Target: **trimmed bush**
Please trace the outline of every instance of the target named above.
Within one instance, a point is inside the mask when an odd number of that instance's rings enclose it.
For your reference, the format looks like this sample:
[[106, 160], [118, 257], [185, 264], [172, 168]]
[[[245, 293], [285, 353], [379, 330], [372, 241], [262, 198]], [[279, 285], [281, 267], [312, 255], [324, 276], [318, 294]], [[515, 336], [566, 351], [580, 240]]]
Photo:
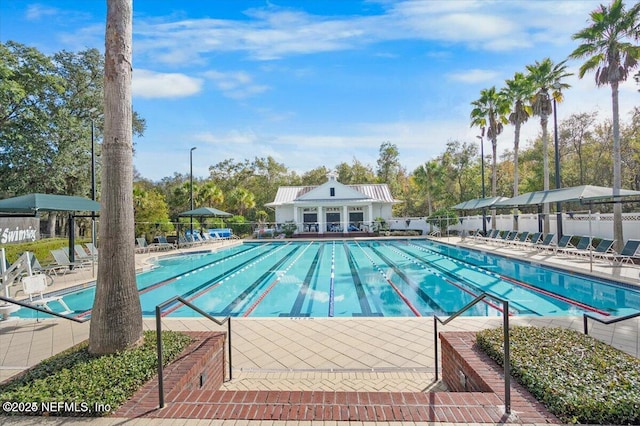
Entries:
[[[520, 327], [510, 327], [511, 372], [514, 378], [525, 387], [554, 414], [566, 423], [595, 424], [640, 424], [640, 360], [584, 334], [564, 328]], [[503, 332], [501, 328], [477, 332], [476, 342], [478, 347], [498, 363], [503, 365]]]
[[[4, 403], [0, 409], [0, 415], [45, 415], [93, 417], [107, 415], [129, 399], [141, 386], [157, 374], [156, 331], [145, 331], [144, 336], [144, 343], [139, 347], [111, 355], [95, 356], [88, 353], [88, 342], [84, 342], [42, 362], [14, 380], [0, 386], [0, 400]], [[162, 333], [163, 349], [163, 360], [165, 365], [176, 359], [192, 340], [189, 336], [176, 332], [167, 331]], [[48, 403], [66, 403], [62, 410], [46, 410]], [[7, 411], [10, 402], [23, 403]]]

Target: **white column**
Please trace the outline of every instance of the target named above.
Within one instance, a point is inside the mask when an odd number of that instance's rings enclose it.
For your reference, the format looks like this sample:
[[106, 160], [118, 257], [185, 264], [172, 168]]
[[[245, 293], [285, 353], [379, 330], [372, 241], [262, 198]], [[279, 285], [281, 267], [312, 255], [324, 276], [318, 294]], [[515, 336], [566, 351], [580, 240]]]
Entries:
[[293, 208], [293, 221], [296, 226], [297, 231], [299, 232], [301, 231], [299, 226], [298, 219], [298, 207], [294, 205]]
[[342, 210], [343, 210], [341, 221], [342, 223], [342, 230], [343, 232], [347, 232], [348, 231], [349, 219], [348, 211], [348, 207], [349, 206], [345, 205]]
[[323, 234], [325, 231], [325, 221], [324, 210], [322, 206], [318, 206], [317, 209], [318, 226], [318, 230], [319, 234]]

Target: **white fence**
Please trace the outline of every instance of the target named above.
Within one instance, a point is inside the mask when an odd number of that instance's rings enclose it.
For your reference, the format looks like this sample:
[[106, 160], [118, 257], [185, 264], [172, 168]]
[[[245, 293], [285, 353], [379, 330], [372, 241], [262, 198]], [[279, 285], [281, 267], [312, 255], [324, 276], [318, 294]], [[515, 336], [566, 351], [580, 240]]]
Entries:
[[[562, 213], [562, 234], [569, 235], [590, 236], [598, 238], [606, 238], [613, 239], [613, 213]], [[421, 230], [424, 235], [438, 229], [428, 223], [425, 218], [394, 218], [388, 221], [391, 230]], [[447, 230], [459, 233], [482, 229], [482, 215], [459, 217], [457, 221], [453, 219]], [[623, 234], [625, 239], [640, 239], [640, 213], [623, 213]], [[512, 214], [495, 215], [495, 227], [491, 215], [488, 211], [486, 216], [487, 222], [486, 229], [512, 230], [516, 229], [514, 218]], [[537, 214], [520, 214], [517, 218], [517, 231], [539, 232], [540, 226]], [[553, 212], [550, 216], [550, 232], [557, 233], [557, 215]]]

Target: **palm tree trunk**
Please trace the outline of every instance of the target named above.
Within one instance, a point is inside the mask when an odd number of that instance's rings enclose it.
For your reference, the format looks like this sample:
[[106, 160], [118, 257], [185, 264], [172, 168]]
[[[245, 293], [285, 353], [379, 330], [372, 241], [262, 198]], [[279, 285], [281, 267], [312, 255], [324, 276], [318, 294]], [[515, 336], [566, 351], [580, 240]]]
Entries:
[[[549, 190], [549, 168], [548, 135], [547, 125], [548, 123], [548, 114], [544, 113], [541, 117], [542, 136], [543, 144], [543, 188], [545, 191]], [[543, 215], [544, 219], [543, 224], [543, 232], [546, 234], [550, 232], [549, 215], [550, 217], [550, 207], [548, 202], [543, 205]]]
[[107, 0], [107, 20], [105, 40], [104, 114], [105, 124], [102, 152], [103, 164], [101, 207], [100, 246], [96, 292], [90, 326], [89, 351], [94, 354], [110, 354], [140, 344], [142, 340], [142, 313], [135, 277], [133, 188], [131, 80], [132, 68], [132, 0]]
[[[518, 120], [515, 124], [514, 137], [514, 176], [513, 197], [519, 196], [519, 167], [518, 163], [519, 159], [519, 143], [521, 127], [521, 124]], [[516, 217], [518, 213], [518, 208], [516, 207], [513, 211], [513, 215], [514, 219], [513, 224], [513, 229], [517, 231], [518, 229], [518, 223]]]
[[[497, 137], [492, 137], [492, 157], [493, 155], [492, 164], [492, 197], [496, 197], [497, 191], [497, 169], [496, 165], [497, 157]], [[492, 221], [492, 229], [496, 229], [496, 211], [494, 207], [491, 211]]]
[[[619, 195], [622, 184], [621, 179], [621, 146], [620, 139], [619, 116], [618, 81], [611, 82], [612, 100], [613, 124], [613, 196]], [[615, 243], [615, 249], [619, 252], [622, 248], [624, 244], [622, 217], [622, 207], [621, 203], [614, 203], [613, 227]]]

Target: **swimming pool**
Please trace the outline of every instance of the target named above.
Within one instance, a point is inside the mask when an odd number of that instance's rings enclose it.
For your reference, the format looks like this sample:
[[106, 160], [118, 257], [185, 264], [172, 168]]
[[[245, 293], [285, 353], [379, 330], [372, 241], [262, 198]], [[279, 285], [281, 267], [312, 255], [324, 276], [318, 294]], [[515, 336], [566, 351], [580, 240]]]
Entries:
[[[393, 317], [445, 315], [454, 313], [483, 291], [510, 300], [510, 314], [543, 316], [564, 315], [580, 315], [584, 312], [596, 312], [606, 315], [625, 315], [640, 310], [640, 289], [543, 267], [534, 264], [427, 240], [408, 239], [404, 240], [331, 240], [323, 241], [248, 243], [215, 252], [201, 252], [157, 259], [153, 269], [138, 275], [137, 279], [144, 316], [154, 316], [156, 305], [178, 295], [215, 316], [284, 317]], [[95, 289], [90, 287], [64, 296], [64, 301], [80, 317], [90, 315]], [[488, 300], [469, 310], [466, 315], [487, 316], [501, 315], [501, 306]], [[172, 317], [188, 317], [199, 315], [187, 307], [176, 304], [165, 309], [162, 315]], [[17, 316], [33, 315], [23, 309]]]

